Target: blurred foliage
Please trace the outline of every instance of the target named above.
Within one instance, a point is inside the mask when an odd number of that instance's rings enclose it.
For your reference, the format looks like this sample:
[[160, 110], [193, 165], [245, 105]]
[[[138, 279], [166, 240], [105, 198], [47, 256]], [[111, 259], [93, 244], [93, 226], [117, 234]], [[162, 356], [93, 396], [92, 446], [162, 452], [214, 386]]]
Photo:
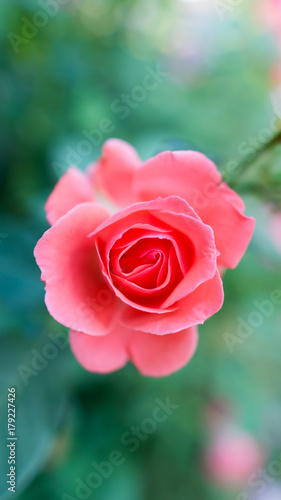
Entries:
[[[92, 470], [91, 461], [104, 462], [113, 450], [120, 450], [126, 461], [88, 497], [100, 500], [149, 500], [233, 499], [234, 492], [222, 489], [207, 479], [201, 459], [209, 438], [205, 416], [211, 401], [222, 399], [231, 407], [236, 425], [251, 432], [265, 446], [267, 458], [281, 447], [280, 418], [280, 329], [281, 311], [277, 309], [241, 344], [236, 344], [231, 354], [223, 336], [226, 332], [237, 336], [237, 317], [247, 318], [255, 308], [254, 301], [266, 300], [274, 289], [280, 288], [281, 269], [280, 256], [271, 242], [269, 202], [278, 205], [281, 200], [280, 144], [267, 150], [229, 177], [230, 184], [247, 196], [247, 212], [257, 218], [257, 228], [248, 252], [236, 271], [227, 272], [224, 279], [225, 304], [222, 310], [202, 327], [198, 351], [188, 366], [170, 377], [157, 380], [141, 377], [131, 365], [109, 376], [98, 376], [83, 371], [66, 346], [41, 370], [29, 374], [26, 385], [19, 369], [23, 365], [32, 370], [33, 349], [40, 355], [50, 341], [50, 335], [67, 335], [63, 328], [51, 319], [44, 305], [44, 291], [33, 255], [34, 245], [48, 226], [44, 216], [44, 202], [57, 180], [69, 163], [69, 148], [76, 153], [76, 162], [81, 169], [99, 156], [102, 142], [110, 136], [117, 136], [134, 144], [143, 159], [165, 149], [196, 149], [206, 154], [223, 167], [233, 160], [237, 166], [245, 160], [243, 144], [269, 126], [274, 116], [271, 102], [270, 73], [275, 60], [274, 43], [256, 23], [252, 3], [237, 7], [223, 21], [209, 2], [117, 0], [74, 0], [64, 1], [11, 0], [0, 4], [0, 67], [1, 225], [0, 232], [1, 268], [0, 286], [1, 350], [1, 410], [0, 497], [8, 498], [6, 479], [7, 470], [6, 423], [7, 387], [17, 387], [17, 494], [21, 500], [58, 500], [67, 494], [75, 498], [76, 478], [84, 480]], [[157, 398], [164, 400], [169, 396], [180, 407], [131, 453], [122, 442], [122, 434], [151, 415]], [[125, 119], [113, 103], [140, 86], [149, 68], [155, 70], [158, 66], [167, 76], [140, 101], [133, 100]], [[30, 38], [17, 39], [46, 4], [56, 10]], [[100, 140], [88, 154], [77, 154], [79, 143], [85, 138], [82, 131], [99, 130]], [[100, 124], [103, 119], [111, 120], [111, 133], [101, 132]]]

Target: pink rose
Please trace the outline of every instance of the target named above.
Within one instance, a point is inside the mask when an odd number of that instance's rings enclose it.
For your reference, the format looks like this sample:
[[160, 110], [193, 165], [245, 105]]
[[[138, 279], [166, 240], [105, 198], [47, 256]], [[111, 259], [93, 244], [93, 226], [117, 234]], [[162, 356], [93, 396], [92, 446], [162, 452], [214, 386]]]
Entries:
[[[167, 375], [184, 366], [194, 354], [197, 344], [197, 326], [219, 310], [223, 302], [223, 288], [218, 266], [233, 268], [237, 265], [247, 248], [254, 228], [254, 220], [243, 215], [244, 205], [240, 197], [221, 181], [221, 176], [214, 164], [202, 154], [190, 151], [162, 153], [142, 164], [135, 150], [123, 141], [112, 139], [105, 143], [101, 159], [84, 174], [75, 168], [70, 168], [58, 183], [46, 204], [47, 217], [52, 226], [42, 237], [35, 248], [36, 260], [42, 271], [42, 279], [46, 284], [46, 304], [50, 313], [57, 321], [70, 328], [70, 345], [79, 362], [88, 370], [103, 373], [119, 369], [130, 359], [144, 375], [155, 376]], [[94, 199], [93, 189], [107, 195], [121, 210], [112, 215]]]
[[264, 453], [259, 444], [250, 434], [244, 431], [229, 428], [231, 429], [221, 429], [212, 442], [206, 452], [204, 458], [204, 464], [207, 474], [213, 481], [222, 486], [230, 488], [235, 488], [243, 485], [252, 474], [263, 466], [265, 458]]

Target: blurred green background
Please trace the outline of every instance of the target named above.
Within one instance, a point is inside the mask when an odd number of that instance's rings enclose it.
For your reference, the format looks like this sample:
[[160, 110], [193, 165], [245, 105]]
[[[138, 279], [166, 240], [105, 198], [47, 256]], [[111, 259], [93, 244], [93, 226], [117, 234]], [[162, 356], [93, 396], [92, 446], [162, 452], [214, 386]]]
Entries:
[[[279, 146], [270, 149], [244, 171], [235, 167], [280, 129], [273, 76], [279, 57], [274, 37], [257, 14], [257, 2], [222, 2], [229, 7], [221, 10], [216, 1], [146, 0], [8, 0], [0, 3], [0, 142], [1, 212], [0, 245], [1, 259], [0, 318], [1, 326], [0, 377], [1, 381], [0, 498], [18, 497], [22, 500], [92, 499], [103, 500], [208, 500], [256, 498], [256, 488], [244, 479], [239, 486], [224, 485], [208, 476], [204, 466], [204, 458], [217, 433], [226, 428], [250, 434], [263, 450], [264, 468], [281, 452], [281, 335], [281, 306], [276, 305], [271, 315], [262, 317], [250, 336], [230, 347], [225, 338], [230, 334], [236, 336], [240, 316], [245, 320], [256, 310], [254, 301], [268, 300], [273, 290], [281, 288], [281, 260], [270, 231], [271, 212], [281, 204], [281, 156]], [[119, 372], [104, 376], [87, 373], [75, 360], [65, 342], [67, 331], [49, 316], [44, 304], [44, 286], [33, 257], [33, 247], [48, 227], [44, 213], [44, 203], [58, 179], [72, 162], [83, 168], [99, 156], [102, 144], [110, 136], [122, 138], [134, 145], [144, 160], [164, 149], [196, 149], [212, 158], [245, 200], [248, 214], [257, 217], [257, 228], [248, 252], [236, 270], [227, 272], [224, 277], [225, 301], [223, 309], [200, 328], [199, 348], [190, 363], [181, 371], [163, 379], [143, 378], [131, 364]], [[16, 387], [17, 447], [16, 494], [7, 491], [7, 396], [9, 387]], [[178, 407], [131, 451], [122, 436], [151, 416], [159, 400], [164, 401], [168, 398]], [[119, 450], [124, 460], [95, 488], [77, 492], [77, 487], [94, 469], [91, 463], [107, 461], [112, 450]], [[62, 345], [46, 359], [46, 346], [54, 336], [60, 338]], [[142, 79], [155, 71], [155, 88], [145, 91]], [[95, 144], [83, 150], [85, 131], [93, 134]], [[224, 452], [231, 458], [231, 449]]]

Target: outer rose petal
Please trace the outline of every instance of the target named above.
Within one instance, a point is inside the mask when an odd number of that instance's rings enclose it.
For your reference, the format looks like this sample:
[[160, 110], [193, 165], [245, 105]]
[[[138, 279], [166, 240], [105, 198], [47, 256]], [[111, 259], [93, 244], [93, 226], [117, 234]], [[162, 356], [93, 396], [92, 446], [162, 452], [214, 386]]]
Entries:
[[116, 204], [122, 207], [137, 201], [132, 191], [132, 182], [135, 169], [140, 165], [141, 161], [134, 148], [124, 141], [117, 139], [110, 139], [103, 144], [101, 159], [97, 160], [96, 170], [92, 169], [93, 182], [95, 187], [99, 189], [109, 196]]
[[41, 269], [42, 273], [41, 279], [46, 283], [46, 291], [45, 302], [50, 313], [57, 321], [70, 328], [83, 331], [89, 334], [98, 335], [105, 335], [111, 328], [113, 322], [117, 320], [117, 315], [119, 309], [115, 295], [108, 288], [100, 271], [98, 260], [93, 242], [87, 235], [109, 216], [106, 210], [95, 202], [78, 205], [57, 221], [55, 225], [46, 231], [35, 247], [34, 253], [37, 263]]
[[81, 171], [75, 167], [71, 167], [67, 171], [60, 179], [48, 199], [45, 205], [46, 217], [51, 226], [59, 219], [59, 218], [67, 213], [67, 212], [78, 204], [90, 201], [94, 201], [93, 189], [89, 177]]
[[235, 268], [238, 264], [246, 251], [253, 234], [255, 223], [254, 217], [247, 217], [243, 215], [244, 205], [240, 197], [223, 182], [217, 189], [218, 195], [214, 198], [209, 200], [207, 207], [198, 212], [203, 221], [214, 229], [215, 239], [216, 245], [221, 254], [218, 258], [218, 265], [228, 268]]
[[187, 364], [194, 354], [198, 343], [198, 334], [196, 326], [173, 334], [161, 336], [140, 332], [132, 332], [132, 339], [130, 345], [130, 358], [143, 375], [154, 377], [166, 376], [178, 370]]
[[194, 151], [163, 152], [146, 162], [135, 172], [133, 188], [141, 201], [150, 200], [158, 196], [167, 197], [171, 195], [180, 196], [190, 204], [205, 223], [211, 226], [214, 231], [217, 249], [221, 254], [218, 259], [218, 264], [225, 267], [233, 268], [238, 264], [245, 252], [250, 241], [254, 228], [254, 219], [243, 215], [244, 205], [240, 197], [224, 183], [221, 184], [221, 176], [214, 163], [202, 154]]
[[222, 282], [218, 270], [212, 279], [202, 284], [193, 292], [178, 302], [178, 309], [164, 314], [150, 313], [127, 307], [123, 312], [122, 321], [125, 327], [150, 333], [159, 335], [163, 335], [177, 332], [202, 323], [221, 309], [223, 303], [224, 297]]
[[141, 332], [131, 331], [120, 326], [114, 328], [114, 331], [105, 336], [101, 337], [90, 336], [80, 332], [71, 331], [69, 339], [72, 351], [82, 366], [87, 370], [100, 373], [108, 373], [123, 367], [127, 361], [131, 360], [143, 375], [157, 377], [169, 375], [183, 367], [191, 358], [196, 350], [198, 339], [197, 328], [191, 328], [180, 332], [162, 337]]
[[127, 346], [127, 331], [123, 328], [116, 325], [115, 330], [116, 334], [110, 333], [101, 337], [90, 335], [80, 332], [74, 331], [70, 331], [69, 341], [72, 351], [79, 362], [86, 370], [99, 373], [109, 373], [123, 367], [127, 362], [129, 360]]

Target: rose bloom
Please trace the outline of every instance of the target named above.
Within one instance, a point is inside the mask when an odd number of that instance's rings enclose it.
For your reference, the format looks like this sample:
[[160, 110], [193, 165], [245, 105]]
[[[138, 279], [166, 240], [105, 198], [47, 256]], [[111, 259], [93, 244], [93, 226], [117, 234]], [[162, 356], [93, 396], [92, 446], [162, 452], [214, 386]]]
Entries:
[[[46, 292], [45, 301], [50, 314], [58, 321], [70, 329], [70, 343], [72, 351], [83, 367], [90, 371], [104, 373], [120, 369], [130, 359], [142, 374], [149, 376], [165, 376], [183, 367], [194, 354], [198, 342], [197, 326], [221, 309], [223, 302], [223, 287], [218, 267], [235, 268], [245, 252], [254, 230], [254, 220], [243, 215], [244, 204], [240, 197], [224, 183], [215, 165], [202, 154], [192, 151], [163, 152], [143, 163], [130, 145], [118, 139], [110, 139], [104, 144], [101, 158], [84, 173], [73, 167], [62, 176], [46, 203], [47, 218], [52, 226], [39, 241], [35, 249], [35, 258], [41, 270]], [[111, 215], [106, 208], [95, 201], [94, 192], [105, 194], [120, 210]]]
[[235, 488], [244, 485], [250, 476], [264, 465], [264, 453], [259, 444], [250, 434], [242, 430], [226, 429], [221, 429], [214, 439], [205, 453], [204, 460], [204, 464], [207, 475], [213, 481], [221, 486], [229, 488]]

